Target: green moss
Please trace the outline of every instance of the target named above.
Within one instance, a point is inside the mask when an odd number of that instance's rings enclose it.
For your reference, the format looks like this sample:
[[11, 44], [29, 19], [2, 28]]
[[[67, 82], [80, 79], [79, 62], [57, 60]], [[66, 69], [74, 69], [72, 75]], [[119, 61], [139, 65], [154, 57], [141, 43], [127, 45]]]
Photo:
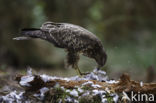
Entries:
[[100, 95], [94, 95], [96, 96], [89, 95], [87, 96], [82, 97], [79, 99], [79, 103], [101, 103], [101, 99]]
[[101, 99], [100, 95], [97, 95], [93, 96], [93, 98], [94, 102], [92, 103], [101, 103], [102, 100]]
[[82, 88], [82, 89], [87, 90], [93, 90], [91, 89], [93, 88], [88, 85], [84, 85]]
[[45, 99], [44, 103], [45, 101], [47, 102], [54, 103], [58, 103], [61, 99], [63, 103], [65, 103], [65, 101], [64, 100], [67, 95], [69, 95], [69, 94], [65, 92], [65, 91], [60, 88], [54, 88], [56, 89], [52, 89], [46, 94]]
[[111, 97], [109, 93], [106, 94], [107, 102], [110, 103], [114, 103], [113, 99], [112, 95]]

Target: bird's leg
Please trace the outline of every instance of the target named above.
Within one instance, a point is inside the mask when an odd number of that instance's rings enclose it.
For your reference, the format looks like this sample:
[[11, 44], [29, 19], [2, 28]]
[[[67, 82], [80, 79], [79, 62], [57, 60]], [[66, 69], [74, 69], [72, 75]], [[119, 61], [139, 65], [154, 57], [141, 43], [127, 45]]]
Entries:
[[88, 72], [84, 72], [86, 73], [81, 73], [81, 75], [86, 75], [90, 73]]
[[79, 75], [81, 75], [79, 76], [90, 74], [88, 73], [82, 73], [79, 68], [78, 65], [75, 65], [74, 68], [78, 74]]
[[83, 75], [89, 74], [87, 73], [81, 73], [81, 72], [78, 66], [79, 56], [79, 54], [73, 51], [69, 51], [68, 49], [67, 59], [67, 63], [66, 61], [67, 65], [68, 66], [72, 66], [72, 68], [74, 68], [78, 74], [78, 75], [82, 76]]
[[78, 74], [78, 75], [82, 76], [82, 74], [77, 64], [73, 66], [75, 67], [74, 68]]

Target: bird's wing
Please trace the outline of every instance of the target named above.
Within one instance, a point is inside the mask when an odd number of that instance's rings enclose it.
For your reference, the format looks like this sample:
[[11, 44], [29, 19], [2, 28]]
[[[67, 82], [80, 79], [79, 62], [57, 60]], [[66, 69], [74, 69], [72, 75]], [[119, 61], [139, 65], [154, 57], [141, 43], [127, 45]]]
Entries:
[[56, 40], [58, 44], [65, 48], [72, 49], [79, 49], [84, 48], [84, 47], [89, 45], [90, 42], [91, 44], [92, 39], [86, 34], [89, 33], [78, 27], [67, 26], [63, 26], [58, 28], [56, 29], [58, 30], [51, 30], [50, 34], [51, 34], [52, 37]]
[[62, 48], [64, 48], [64, 46], [60, 44], [59, 40], [57, 38], [58, 32], [54, 31], [50, 32], [50, 29], [49, 32], [46, 33], [47, 40], [52, 43], [57, 47]]
[[57, 24], [59, 23], [47, 22], [49, 23], [44, 23], [41, 28], [41, 30], [48, 32], [47, 36], [49, 41], [51, 42], [55, 42], [56, 45], [57, 43], [57, 47], [65, 48], [70, 49], [76, 49], [76, 50], [87, 47], [92, 44], [96, 43], [98, 43], [94, 41], [98, 41], [98, 40], [95, 35], [90, 32], [87, 30], [79, 26], [71, 24], [65, 23], [61, 23]]

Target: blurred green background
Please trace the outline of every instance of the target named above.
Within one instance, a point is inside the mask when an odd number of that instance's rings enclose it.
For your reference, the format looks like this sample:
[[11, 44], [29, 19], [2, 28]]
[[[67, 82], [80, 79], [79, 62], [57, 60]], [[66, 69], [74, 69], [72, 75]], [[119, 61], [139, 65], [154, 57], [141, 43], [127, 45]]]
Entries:
[[[40, 27], [42, 23], [46, 21], [61, 22], [65, 22], [79, 25], [89, 30], [98, 36], [102, 41], [108, 55], [108, 60], [103, 70], [106, 70], [110, 77], [115, 79], [125, 72], [129, 73], [133, 79], [145, 81], [153, 81], [153, 77], [155, 79], [156, 55], [156, 1], [154, 0], [91, 0], [24, 0], [0, 0], [0, 71], [5, 71], [10, 70], [12, 71], [21, 70], [27, 66], [30, 66], [43, 72], [55, 75], [60, 75], [67, 76], [76, 75], [75, 71], [71, 69], [64, 69], [64, 60], [66, 55], [63, 49], [56, 48], [49, 43], [42, 40], [18, 41], [13, 41], [12, 38], [20, 35], [19, 32], [21, 28], [28, 27]], [[86, 71], [91, 71], [95, 68], [96, 64], [94, 61], [82, 56], [82, 57], [79, 63], [80, 69], [85, 72]]]

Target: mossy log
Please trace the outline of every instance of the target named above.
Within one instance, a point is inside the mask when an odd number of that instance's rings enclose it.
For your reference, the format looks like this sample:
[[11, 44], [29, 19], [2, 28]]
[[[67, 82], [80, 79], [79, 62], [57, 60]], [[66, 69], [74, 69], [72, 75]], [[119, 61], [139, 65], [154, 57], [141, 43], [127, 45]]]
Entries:
[[[127, 74], [123, 74], [120, 78], [118, 83], [113, 83], [101, 82], [94, 80], [88, 80], [72, 81], [73, 80], [68, 81], [59, 79], [51, 80], [47, 82], [44, 82], [41, 78], [40, 76], [36, 75], [35, 76], [34, 80], [29, 83], [32, 86], [21, 86], [23, 87], [27, 90], [25, 91], [35, 91], [43, 87], [53, 87], [57, 84], [59, 84], [59, 85], [64, 87], [65, 88], [69, 89], [73, 89], [76, 87], [74, 86], [79, 86], [86, 82], [91, 81], [95, 84], [97, 84], [101, 86], [101, 87], [96, 88], [99, 89], [104, 89], [104, 91], [107, 87], [108, 88], [113, 91], [117, 93], [120, 93], [124, 91], [128, 93], [129, 92], [134, 91], [132, 92], [148, 93], [156, 94], [156, 83], [143, 83], [143, 85], [141, 85], [141, 83], [130, 79], [130, 78]], [[20, 78], [24, 75], [17, 75], [16, 80], [20, 85], [19, 81], [22, 79]]]

